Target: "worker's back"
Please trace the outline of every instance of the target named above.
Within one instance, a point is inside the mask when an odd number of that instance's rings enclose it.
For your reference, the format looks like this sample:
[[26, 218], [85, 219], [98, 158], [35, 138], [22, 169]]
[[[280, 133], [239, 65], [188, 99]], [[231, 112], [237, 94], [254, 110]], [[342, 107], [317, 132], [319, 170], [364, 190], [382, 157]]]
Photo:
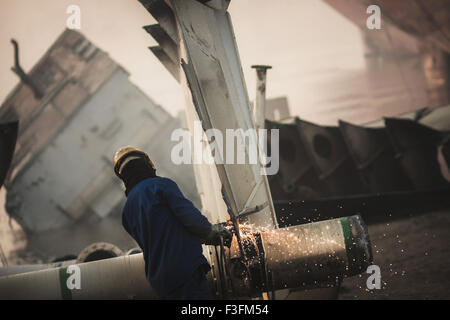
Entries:
[[202, 254], [201, 237], [205, 237], [211, 229], [211, 225], [205, 217], [194, 207], [192, 203], [183, 196], [175, 182], [167, 178], [156, 177], [143, 180], [134, 186], [128, 194], [127, 201], [123, 210], [122, 222], [125, 229], [136, 241], [143, 251], [146, 267], [146, 277], [154, 289], [160, 296], [164, 296], [184, 283], [200, 265], [208, 263]]

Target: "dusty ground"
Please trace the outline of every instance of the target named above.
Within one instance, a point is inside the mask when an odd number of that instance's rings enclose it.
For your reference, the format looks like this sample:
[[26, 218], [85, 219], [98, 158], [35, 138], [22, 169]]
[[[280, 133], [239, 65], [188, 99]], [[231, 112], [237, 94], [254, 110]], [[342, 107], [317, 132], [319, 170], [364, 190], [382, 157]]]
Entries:
[[440, 211], [426, 214], [394, 222], [374, 225], [368, 228], [371, 239], [374, 258], [374, 263], [381, 268], [382, 289], [367, 291], [366, 281], [370, 274], [365, 274], [344, 280], [339, 297], [341, 299], [450, 299], [450, 211]]

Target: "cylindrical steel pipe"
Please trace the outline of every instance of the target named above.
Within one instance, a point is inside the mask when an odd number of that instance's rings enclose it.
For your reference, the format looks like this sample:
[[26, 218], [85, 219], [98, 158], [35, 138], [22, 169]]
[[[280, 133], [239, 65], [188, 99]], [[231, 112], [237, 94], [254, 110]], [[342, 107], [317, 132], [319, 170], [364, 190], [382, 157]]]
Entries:
[[372, 257], [368, 232], [360, 216], [353, 216], [344, 218], [324, 221], [302, 225], [261, 233], [262, 243], [264, 248], [266, 263], [266, 268], [270, 275], [271, 282], [269, 286], [277, 289], [286, 288], [302, 288], [317, 287], [336, 283], [336, 277], [352, 276], [364, 272], [371, 263]]
[[76, 263], [76, 260], [67, 260], [69, 261], [55, 262], [56, 263], [42, 264], [21, 265], [17, 265], [5, 267], [0, 268], [0, 277], [11, 275], [31, 272], [36, 271], [61, 267], [72, 265]]
[[[75, 265], [75, 270], [70, 266], [3, 277], [0, 278], [0, 300], [13, 299], [37, 299], [41, 300], [52, 299], [151, 299], [157, 298], [145, 277], [145, 269], [142, 254], [136, 254]], [[76, 286], [78, 279], [80, 285], [78, 289]]]
[[116, 246], [112, 244], [104, 242], [97, 242], [90, 245], [84, 248], [80, 253], [77, 258], [77, 263], [81, 263], [94, 261], [112, 258], [122, 256], [123, 254], [122, 250]]
[[262, 292], [290, 288], [308, 289], [321, 287], [334, 286], [339, 278], [356, 275], [365, 271], [372, 261], [371, 247], [368, 232], [360, 216], [352, 216], [343, 218], [312, 223], [267, 231], [242, 233], [241, 236], [247, 262], [241, 258], [237, 243], [233, 241], [230, 254], [231, 258], [226, 266], [229, 270], [231, 286], [235, 297], [259, 296]]

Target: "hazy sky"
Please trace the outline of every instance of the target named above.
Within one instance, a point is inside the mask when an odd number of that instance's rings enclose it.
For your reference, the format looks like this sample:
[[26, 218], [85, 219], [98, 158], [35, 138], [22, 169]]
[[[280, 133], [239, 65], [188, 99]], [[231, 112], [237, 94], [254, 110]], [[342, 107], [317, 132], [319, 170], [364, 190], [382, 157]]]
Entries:
[[[268, 64], [274, 67], [269, 71], [268, 98], [283, 95], [288, 97], [292, 114], [300, 115], [307, 110], [309, 98], [321, 94], [305, 88], [325, 77], [332, 76], [343, 70], [354, 70], [364, 68], [363, 49], [358, 29], [321, 0], [232, 0], [229, 9], [233, 22], [250, 98], [254, 98], [254, 71], [249, 67], [254, 64]], [[156, 22], [137, 0], [0, 0], [0, 102], [3, 100], [19, 80], [10, 70], [13, 63], [13, 48], [9, 41], [13, 37], [18, 40], [21, 48], [21, 63], [25, 70], [29, 70], [63, 31], [69, 16], [65, 11], [70, 4], [80, 5], [81, 10], [81, 32], [130, 72], [132, 81], [173, 115], [184, 108], [182, 93], [178, 84], [147, 48], [156, 42], [140, 27]]]

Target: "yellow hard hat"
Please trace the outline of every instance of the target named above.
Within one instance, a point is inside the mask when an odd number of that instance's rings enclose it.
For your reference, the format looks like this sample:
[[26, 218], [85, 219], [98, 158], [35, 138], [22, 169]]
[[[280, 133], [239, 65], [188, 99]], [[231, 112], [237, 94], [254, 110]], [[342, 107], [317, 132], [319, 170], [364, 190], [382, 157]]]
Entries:
[[153, 163], [147, 154], [141, 150], [135, 147], [127, 146], [126, 147], [122, 147], [118, 149], [114, 156], [113, 163], [114, 171], [117, 176], [121, 178], [121, 173], [123, 168], [127, 162], [134, 159], [143, 158], [147, 160], [153, 169], [156, 169]]

